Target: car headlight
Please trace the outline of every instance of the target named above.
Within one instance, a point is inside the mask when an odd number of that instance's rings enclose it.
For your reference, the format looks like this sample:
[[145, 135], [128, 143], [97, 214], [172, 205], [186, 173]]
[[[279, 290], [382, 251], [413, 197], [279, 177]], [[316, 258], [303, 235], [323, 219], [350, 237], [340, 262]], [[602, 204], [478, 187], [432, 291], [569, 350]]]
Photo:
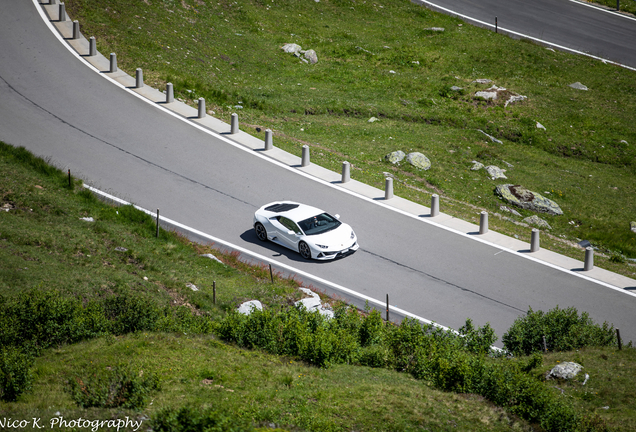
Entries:
[[327, 249], [328, 247], [328, 246], [317, 244], [314, 245], [316, 246], [323, 249]]
[[353, 239], [355, 238], [355, 234], [353, 230], [351, 232], [350, 238]]

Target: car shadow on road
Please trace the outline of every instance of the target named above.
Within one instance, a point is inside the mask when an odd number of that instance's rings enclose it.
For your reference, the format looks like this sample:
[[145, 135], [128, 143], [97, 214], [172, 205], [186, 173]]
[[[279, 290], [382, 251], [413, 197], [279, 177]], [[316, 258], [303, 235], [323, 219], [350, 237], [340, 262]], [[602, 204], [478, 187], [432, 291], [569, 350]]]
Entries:
[[249, 229], [240, 235], [240, 238], [245, 242], [261, 246], [268, 250], [266, 251], [257, 252], [269, 258], [275, 259], [283, 255], [291, 261], [302, 263], [323, 264], [332, 261], [336, 261], [343, 258], [338, 258], [334, 260], [320, 261], [322, 260], [309, 260], [305, 259], [297, 252], [270, 241], [262, 241], [258, 239], [253, 229]]

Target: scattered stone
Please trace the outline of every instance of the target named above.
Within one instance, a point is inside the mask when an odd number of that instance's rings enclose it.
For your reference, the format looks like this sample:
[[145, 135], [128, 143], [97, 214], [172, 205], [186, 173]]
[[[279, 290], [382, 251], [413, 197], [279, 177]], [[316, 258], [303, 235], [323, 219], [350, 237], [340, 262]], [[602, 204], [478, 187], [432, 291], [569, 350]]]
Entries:
[[198, 287], [195, 285], [191, 283], [186, 283], [186, 287], [191, 289], [193, 291], [199, 291]]
[[526, 209], [534, 211], [546, 213], [554, 215], [562, 215], [563, 212], [557, 203], [535, 192], [529, 190], [520, 185], [505, 184], [503, 185], [498, 185], [495, 190], [495, 193], [505, 201], [516, 206]]
[[496, 100], [497, 98], [497, 91], [492, 91], [489, 90], [485, 91], [479, 91], [475, 93], [475, 97], [482, 98], [486, 100]]
[[367, 120], [369, 121], [367, 122], [372, 123], [380, 120], [375, 117], [372, 117]]
[[128, 249], [124, 247], [116, 247], [115, 250], [116, 251], [120, 252], [124, 252], [128, 251]]
[[385, 160], [393, 164], [397, 164], [402, 161], [405, 157], [406, 155], [403, 151], [400, 150], [392, 152], [385, 156]]
[[250, 300], [252, 301], [245, 302], [240, 305], [238, 309], [238, 312], [245, 315], [250, 315], [254, 309], [262, 311], [263, 309], [261, 302], [257, 300]]
[[588, 91], [588, 87], [579, 82], [575, 82], [575, 83], [569, 85], [569, 87], [576, 89]]
[[630, 221], [630, 229], [631, 231], [636, 233], [636, 221], [632, 221], [631, 223]]
[[508, 212], [516, 216], [522, 216], [520, 213], [515, 210], [510, 208], [506, 206], [500, 206], [500, 210], [503, 211]]
[[625, 140], [621, 140], [620, 142], [628, 145], [628, 142]]
[[458, 92], [463, 90], [463, 88], [462, 87], [454, 86], [453, 86], [449, 89], [452, 91]]
[[537, 122], [536, 124], [536, 128], [546, 130], [546, 129], [541, 123]]
[[478, 170], [482, 168], [484, 168], [484, 166], [481, 162], [475, 161], [474, 160], [472, 161], [473, 165], [470, 169], [475, 171]]
[[589, 378], [589, 374], [586, 373], [585, 376], [585, 378], [582, 384], [583, 385], [585, 385], [587, 382]]
[[540, 218], [536, 215], [535, 215], [522, 219], [523, 222], [528, 224], [538, 226], [539, 228], [552, 229], [548, 222]]
[[421, 153], [417, 152], [412, 152], [407, 155], [407, 161], [412, 165], [419, 169], [427, 170], [431, 167], [431, 163], [429, 159]]
[[94, 222], [94, 219], [91, 217], [83, 217], [78, 219], [88, 222]]
[[505, 171], [496, 166], [486, 166], [485, 168], [492, 180], [501, 179], [507, 179], [507, 178], [504, 173]]
[[310, 62], [308, 63], [314, 64], [318, 62], [317, 54], [316, 54], [315, 50], [311, 49], [306, 51], [303, 53], [304, 58]]
[[372, 55], [376, 55], [375, 54], [361, 47], [357, 46], [355, 48], [359, 50], [363, 51]]
[[501, 161], [509, 167], [509, 168], [513, 168], [514, 166], [514, 165], [503, 160]]
[[431, 27], [429, 28], [428, 28], [423, 29], [427, 31], [438, 32], [444, 32], [445, 30], [445, 28], [437, 27]]
[[608, 410], [609, 410], [610, 407], [608, 406], [604, 406], [602, 407], [601, 408], [601, 409]]
[[477, 130], [489, 138], [490, 140], [499, 144], [503, 144], [503, 142], [497, 139], [490, 135], [479, 129]]
[[396, 73], [394, 70], [390, 70], [389, 73], [393, 74], [397, 74]]
[[492, 80], [488, 79], [477, 79], [473, 81], [473, 83], [484, 84], [488, 84], [492, 83]]
[[505, 102], [504, 107], [504, 108], [513, 103], [522, 101], [526, 99], [527, 99], [527, 97], [522, 95], [513, 95]]
[[296, 302], [294, 306], [301, 307], [305, 307], [308, 311], [317, 312], [329, 319], [334, 318], [334, 314], [329, 304], [322, 305], [321, 301], [320, 296], [309, 289], [301, 287], [300, 290], [311, 297], [303, 299]]
[[206, 257], [218, 262], [218, 263], [225, 264], [222, 261], [212, 254], [202, 254], [201, 257]]
[[14, 204], [10, 202], [5, 202], [0, 208], [0, 210], [7, 212], [16, 208]]
[[284, 45], [281, 48], [284, 52], [289, 53], [295, 54], [300, 52], [302, 48], [301, 47], [300, 45], [293, 43], [288, 43]]
[[583, 367], [577, 363], [571, 362], [564, 362], [557, 365], [547, 374], [546, 379], [572, 379], [581, 371]]

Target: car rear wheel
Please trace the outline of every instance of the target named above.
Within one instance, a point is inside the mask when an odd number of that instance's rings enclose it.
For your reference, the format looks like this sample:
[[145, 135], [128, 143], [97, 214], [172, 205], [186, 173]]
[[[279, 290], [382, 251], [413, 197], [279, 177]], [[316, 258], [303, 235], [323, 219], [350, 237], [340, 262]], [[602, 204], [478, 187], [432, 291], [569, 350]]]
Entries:
[[261, 241], [266, 241], [267, 239], [267, 232], [264, 226], [259, 222], [257, 222], [254, 226], [257, 238]]
[[308, 245], [304, 242], [300, 242], [299, 245], [299, 252], [303, 258], [307, 259], [311, 259], [311, 251]]

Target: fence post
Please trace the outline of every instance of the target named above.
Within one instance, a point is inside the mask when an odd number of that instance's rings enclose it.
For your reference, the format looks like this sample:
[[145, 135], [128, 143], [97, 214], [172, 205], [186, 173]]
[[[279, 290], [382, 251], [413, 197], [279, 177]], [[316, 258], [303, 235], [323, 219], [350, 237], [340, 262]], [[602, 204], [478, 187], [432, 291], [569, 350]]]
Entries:
[[173, 84], [171, 83], [167, 83], [166, 86], [166, 103], [170, 103], [174, 102], [174, 95]]
[[213, 304], [216, 304], [216, 283], [217, 282], [213, 281]]
[[530, 252], [535, 252], [539, 250], [540, 248], [540, 232], [537, 228], [533, 228], [531, 234], [531, 247]]
[[270, 150], [273, 148], [273, 143], [272, 132], [270, 129], [266, 129], [265, 134], [265, 145], [264, 149], [265, 151]]
[[141, 68], [137, 68], [136, 71], [136, 88], [141, 88], [144, 86], [143, 77], [143, 72]]
[[480, 215], [480, 223], [479, 234], [484, 234], [488, 232], [488, 214], [486, 211], [482, 211]]
[[158, 239], [159, 231], [159, 208], [157, 208], [156, 219], [156, 236]]
[[350, 181], [350, 164], [347, 160], [342, 163], [342, 177], [341, 181], [342, 183], [346, 183]]
[[80, 38], [80, 29], [79, 22], [78, 20], [74, 20], [73, 23], [73, 35], [72, 39], [74, 39], [75, 40]]
[[389, 313], [389, 295], [387, 292], [386, 297], [386, 322], [388, 323], [390, 318]]
[[620, 351], [622, 348], [622, 343], [620, 335], [620, 331], [617, 327], [616, 332], [617, 336], [618, 348]]
[[388, 177], [386, 178], [385, 179], [385, 200], [388, 200], [393, 198], [394, 197], [393, 188], [393, 178], [389, 177]]
[[89, 40], [89, 56], [95, 56], [97, 51], [96, 48], [96, 40], [94, 36], [91, 36]]
[[198, 118], [201, 118], [199, 119], [206, 117], [206, 106], [205, 99], [201, 97], [201, 98], [198, 99]]
[[431, 200], [431, 204], [430, 217], [434, 217], [439, 215], [439, 195], [437, 194], [433, 194]]
[[308, 145], [303, 145], [302, 147], [301, 162], [301, 166], [304, 167], [308, 166], [310, 163], [310, 150]]
[[546, 338], [544, 334], [542, 338], [543, 342], [543, 349], [544, 353], [547, 353], [547, 347]]
[[584, 271], [588, 271], [594, 268], [594, 251], [592, 247], [587, 247], [585, 253]]
[[110, 56], [110, 73], [113, 73], [117, 71], [117, 60], [116, 55], [115, 53], [111, 53]]
[[239, 132], [239, 124], [238, 115], [235, 113], [234, 112], [231, 116], [231, 134], [235, 134]]

